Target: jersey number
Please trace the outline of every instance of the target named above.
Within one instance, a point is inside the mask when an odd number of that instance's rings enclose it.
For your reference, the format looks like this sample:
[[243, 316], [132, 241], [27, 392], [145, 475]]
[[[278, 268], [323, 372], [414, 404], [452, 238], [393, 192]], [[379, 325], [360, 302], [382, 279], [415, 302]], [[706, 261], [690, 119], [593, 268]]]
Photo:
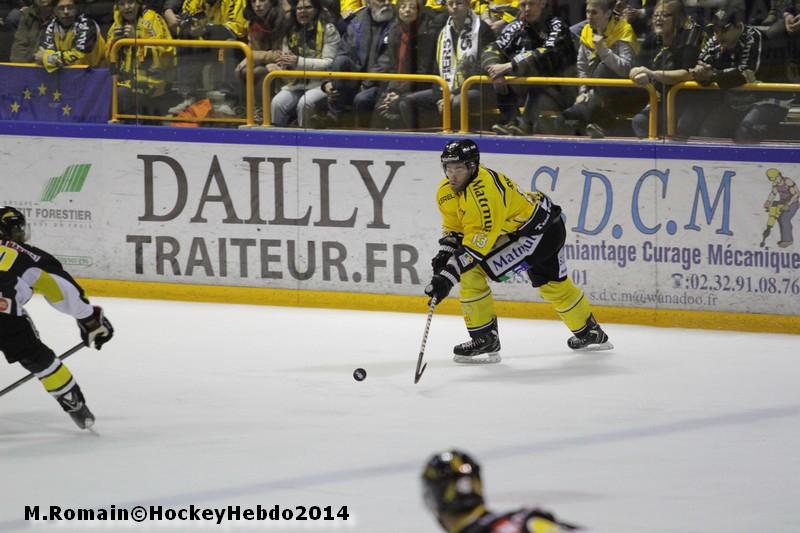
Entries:
[[5, 246], [0, 246], [0, 271], [9, 271], [18, 256], [18, 252], [15, 250]]

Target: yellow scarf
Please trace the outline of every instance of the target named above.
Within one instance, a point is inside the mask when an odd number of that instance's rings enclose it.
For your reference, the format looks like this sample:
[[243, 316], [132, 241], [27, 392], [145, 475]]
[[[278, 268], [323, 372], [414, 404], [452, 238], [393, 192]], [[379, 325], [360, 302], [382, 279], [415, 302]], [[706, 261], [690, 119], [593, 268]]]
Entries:
[[[296, 55], [306, 57], [308, 57], [308, 49], [301, 49], [301, 44], [305, 46], [305, 43], [300, 43], [300, 35], [307, 32], [306, 27], [301, 28], [292, 32], [289, 38], [288, 46], [290, 51]], [[318, 58], [322, 58], [323, 46], [323, 38], [326, 31], [318, 17], [315, 27], [315, 48], [313, 57]]]
[[[632, 27], [625, 19], [619, 20], [612, 15], [605, 32], [605, 45], [610, 49], [619, 40], [629, 43], [632, 47], [635, 54], [638, 54], [639, 48], [639, 43]], [[590, 24], [586, 24], [581, 31], [580, 40], [582, 44], [592, 51], [592, 60], [596, 55], [595, 46], [593, 40], [593, 31]]]

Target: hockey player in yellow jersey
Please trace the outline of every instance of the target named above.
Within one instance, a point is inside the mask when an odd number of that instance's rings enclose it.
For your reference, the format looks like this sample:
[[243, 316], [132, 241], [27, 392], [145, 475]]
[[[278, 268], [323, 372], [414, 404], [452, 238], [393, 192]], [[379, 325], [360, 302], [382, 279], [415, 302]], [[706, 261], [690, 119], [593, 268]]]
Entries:
[[88, 429], [93, 425], [95, 418], [86, 405], [85, 399], [80, 387], [69, 370], [41, 340], [31, 318], [24, 308], [34, 291], [40, 292], [53, 307], [76, 318], [84, 344], [98, 349], [112, 338], [114, 330], [100, 307], [90, 305], [81, 288], [52, 255], [27, 243], [29, 234], [23, 213], [12, 207], [0, 207], [0, 348], [9, 363], [19, 362], [25, 369], [36, 375], [48, 393], [52, 395], [81, 429]]
[[446, 175], [437, 188], [437, 204], [441, 213], [443, 235], [439, 241], [440, 249], [432, 261], [434, 275], [424, 292], [438, 304], [448, 296], [453, 286], [461, 282], [460, 301], [470, 340], [454, 347], [454, 361], [461, 363], [494, 363], [500, 361], [500, 343], [492, 293], [487, 280], [504, 281], [518, 273], [525, 273], [574, 335], [566, 341], [573, 350], [603, 350], [613, 348], [606, 334], [594, 318], [587, 298], [568, 276], [563, 250], [566, 231], [560, 208], [541, 192], [523, 192], [514, 181], [500, 173], [480, 165], [479, 149], [473, 141], [467, 139], [448, 142], [440, 157]]

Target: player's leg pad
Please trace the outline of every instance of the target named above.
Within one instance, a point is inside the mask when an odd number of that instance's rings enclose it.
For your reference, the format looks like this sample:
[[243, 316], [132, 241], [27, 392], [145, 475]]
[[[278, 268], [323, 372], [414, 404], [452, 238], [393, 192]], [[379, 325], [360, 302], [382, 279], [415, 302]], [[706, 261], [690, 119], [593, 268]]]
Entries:
[[466, 327], [471, 331], [485, 327], [493, 321], [495, 316], [493, 296], [483, 272], [480, 268], [476, 267], [464, 273], [461, 278], [460, 304]]
[[570, 279], [567, 278], [561, 281], [551, 281], [539, 287], [540, 292], [543, 298], [552, 305], [561, 319], [570, 330], [574, 332], [579, 330], [586, 325], [588, 319], [591, 315], [591, 308], [588, 300], [580, 289], [574, 285]]
[[[77, 386], [75, 379], [67, 367], [58, 359], [54, 357], [50, 363], [43, 369], [34, 372], [44, 387], [47, 392], [57, 399], [64, 395]], [[25, 366], [25, 361], [22, 365]]]

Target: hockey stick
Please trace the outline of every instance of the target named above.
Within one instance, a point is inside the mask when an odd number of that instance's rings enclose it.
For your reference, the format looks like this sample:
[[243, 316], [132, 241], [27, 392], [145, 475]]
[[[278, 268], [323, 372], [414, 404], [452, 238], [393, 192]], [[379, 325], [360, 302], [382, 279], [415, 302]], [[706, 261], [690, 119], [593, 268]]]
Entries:
[[426, 362], [423, 366], [422, 364], [425, 348], [436, 303], [436, 298], [432, 296], [429, 307], [426, 324], [417, 361], [415, 373], [414, 383], [417, 384], [421, 378], [427, 366]]
[[[12, 391], [35, 377], [35, 373], [31, 373], [26, 376], [22, 378], [5, 388], [0, 391], [0, 397]], [[70, 349], [63, 354], [57, 357], [62, 361], [66, 359], [84, 347], [85, 347], [85, 343], [81, 342]]]

